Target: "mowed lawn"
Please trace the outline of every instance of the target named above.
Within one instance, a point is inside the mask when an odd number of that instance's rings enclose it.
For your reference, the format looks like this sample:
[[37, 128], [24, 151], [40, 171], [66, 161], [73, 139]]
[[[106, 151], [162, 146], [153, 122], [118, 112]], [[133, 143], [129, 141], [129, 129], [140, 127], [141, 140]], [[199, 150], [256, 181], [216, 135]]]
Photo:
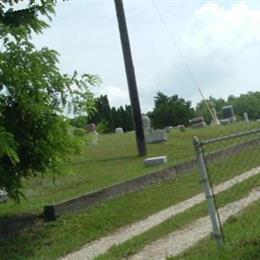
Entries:
[[[184, 134], [174, 129], [168, 136], [167, 143], [148, 145], [148, 156], [168, 155], [168, 164], [158, 167], [144, 167], [143, 158], [137, 157], [135, 138], [134, 133], [128, 133], [121, 135], [112, 134], [99, 136], [98, 146], [87, 145], [82, 155], [76, 156], [70, 164], [63, 166], [61, 175], [55, 177], [55, 183], [52, 176], [38, 177], [34, 179], [24, 181], [24, 192], [27, 199], [18, 204], [11, 201], [0, 205], [0, 221], [22, 214], [41, 213], [43, 205], [72, 197], [107, 186], [158, 170], [162, 167], [166, 167], [195, 158], [191, 140], [194, 135], [204, 139], [259, 127], [260, 123], [253, 122], [249, 123], [238, 123], [227, 126], [210, 127], [203, 129], [188, 129]], [[150, 187], [146, 189], [103, 204], [94, 208], [86, 210], [79, 214], [74, 214], [63, 216], [55, 222], [45, 223], [39, 220], [35, 223], [22, 229], [0, 234], [0, 259], [54, 259], [78, 248], [88, 242], [104, 235], [119, 227], [138, 220], [200, 192], [201, 188], [198, 184], [198, 174], [195, 170], [194, 174], [185, 175], [173, 181]]]

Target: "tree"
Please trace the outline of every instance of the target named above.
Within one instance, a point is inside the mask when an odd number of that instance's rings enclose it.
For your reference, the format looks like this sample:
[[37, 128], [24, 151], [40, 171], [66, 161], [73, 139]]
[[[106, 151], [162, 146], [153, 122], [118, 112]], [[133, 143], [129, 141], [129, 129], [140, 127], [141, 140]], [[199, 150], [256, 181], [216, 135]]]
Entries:
[[[211, 108], [214, 107], [216, 110], [218, 118], [222, 118], [222, 107], [226, 105], [228, 103], [222, 98], [217, 99], [211, 96], [210, 95], [209, 99], [206, 99], [206, 101]], [[212, 121], [212, 117], [204, 100], [203, 100], [197, 104], [196, 109], [196, 116], [203, 116], [203, 117], [208, 124]]]
[[188, 124], [190, 118], [194, 116], [194, 112], [192, 108], [191, 107], [191, 102], [178, 97], [178, 95], [176, 95], [169, 97], [164, 94], [160, 92], [158, 92], [156, 97], [154, 98], [155, 100], [155, 105], [154, 109], [151, 114], [152, 123], [155, 128], [159, 128], [164, 127], [170, 125]]
[[121, 127], [126, 131], [130, 131], [134, 129], [133, 123], [132, 110], [130, 105], [121, 106], [118, 108], [112, 107], [111, 109], [107, 95], [102, 95], [99, 97], [95, 98], [95, 105], [96, 111], [89, 116], [88, 119], [88, 123], [94, 123], [98, 126], [99, 130], [106, 133], [107, 132], [113, 132], [115, 128], [120, 127]]
[[93, 96], [89, 89], [91, 85], [98, 84], [99, 80], [97, 76], [86, 74], [81, 77], [75, 72], [72, 77], [61, 73], [58, 68], [58, 52], [47, 48], [36, 49], [30, 40], [32, 32], [41, 33], [48, 25], [44, 20], [39, 18], [39, 14], [50, 19], [54, 13], [55, 1], [40, 0], [42, 1], [29, 0], [27, 9], [15, 10], [13, 6], [20, 1], [10, 0], [0, 4], [0, 34], [3, 46], [0, 55], [0, 164], [0, 189], [5, 188], [11, 198], [17, 199], [21, 196], [22, 178], [34, 176], [40, 173], [57, 172], [60, 163], [74, 153], [79, 151], [79, 147], [75, 140], [69, 133], [67, 120], [61, 115], [65, 108], [74, 113], [93, 110]]
[[229, 96], [228, 99], [228, 103], [233, 105], [235, 113], [241, 118], [243, 118], [243, 115], [245, 112], [248, 113], [249, 119], [254, 120], [260, 118], [260, 92], [258, 91], [256, 92], [249, 92], [246, 94], [242, 94], [238, 97]]
[[112, 131], [111, 118], [111, 110], [107, 95], [101, 95], [101, 96], [97, 98], [96, 97], [94, 102], [96, 110], [96, 111], [88, 116], [88, 123], [94, 123], [97, 125], [101, 123], [102, 123], [102, 127], [99, 129], [103, 129], [102, 131], [108, 132]]

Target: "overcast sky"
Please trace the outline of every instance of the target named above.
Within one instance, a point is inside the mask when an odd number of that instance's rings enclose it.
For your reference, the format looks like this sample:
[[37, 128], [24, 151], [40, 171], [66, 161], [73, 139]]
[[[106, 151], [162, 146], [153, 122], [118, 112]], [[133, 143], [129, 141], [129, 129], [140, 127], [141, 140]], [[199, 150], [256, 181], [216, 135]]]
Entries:
[[[229, 95], [237, 95], [251, 91], [260, 91], [260, 1], [192, 1], [156, 0], [153, 5], [152, 0], [125, 0], [124, 3], [135, 68], [142, 111], [147, 112], [153, 108], [154, 97], [158, 91], [171, 95], [177, 94], [187, 100], [191, 100], [193, 105], [202, 100], [186, 69], [185, 62], [187, 63], [206, 98], [212, 96], [225, 98]], [[92, 90], [97, 94], [108, 94], [111, 105], [117, 106], [129, 104], [129, 97], [116, 17], [113, 0], [71, 0], [67, 2], [58, 3], [55, 16], [50, 27], [41, 35], [34, 37], [34, 41], [38, 47], [48, 46], [57, 50], [60, 54], [61, 71], [72, 74], [74, 70], [100, 75], [103, 85]], [[171, 35], [168, 32], [157, 11], [158, 9]]]

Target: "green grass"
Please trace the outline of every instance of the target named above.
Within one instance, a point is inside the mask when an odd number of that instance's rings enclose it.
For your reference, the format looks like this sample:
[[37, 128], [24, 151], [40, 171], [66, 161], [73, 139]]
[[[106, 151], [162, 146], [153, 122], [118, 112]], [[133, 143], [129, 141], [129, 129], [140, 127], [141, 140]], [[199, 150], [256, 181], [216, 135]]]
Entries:
[[44, 205], [56, 202], [121, 182], [139, 176], [151, 173], [164, 167], [168, 167], [194, 158], [194, 153], [192, 143], [193, 136], [196, 135], [204, 139], [212, 137], [225, 135], [236, 132], [258, 127], [260, 126], [259, 122], [252, 122], [248, 124], [242, 122], [226, 126], [220, 126], [201, 129], [188, 129], [184, 134], [178, 131], [174, 131], [169, 135], [169, 139], [166, 143], [160, 144], [152, 144], [148, 145], [148, 156], [167, 155], [168, 161], [167, 165], [152, 167], [145, 167], [142, 162], [143, 158], [137, 157], [135, 138], [134, 132], [121, 135], [110, 134], [106, 135], [100, 135], [99, 140], [99, 144], [96, 146], [87, 145], [82, 155], [76, 156], [70, 164], [64, 166], [62, 170], [63, 174], [56, 176], [56, 180], [53, 184], [53, 176], [38, 177], [24, 181], [24, 193], [27, 199], [18, 204], [10, 202], [5, 205], [1, 206], [0, 216], [6, 215], [7, 216], [15, 215], [27, 212], [40, 212]]
[[[118, 228], [146, 217], [202, 191], [198, 183], [198, 173], [194, 171], [191, 175], [184, 175], [173, 181], [158, 185], [151, 186], [143, 191], [137, 192], [105, 203], [97, 207], [86, 210], [79, 214], [69, 214], [51, 223], [44, 223], [40, 221], [23, 229], [10, 232], [4, 236], [0, 235], [0, 259], [54, 259], [78, 248], [86, 243], [109, 233]], [[133, 132], [122, 135], [104, 135], [100, 137], [98, 146], [87, 146], [83, 154], [74, 158], [73, 163], [64, 167], [65, 172], [71, 172], [57, 177], [54, 184], [51, 177], [40, 177], [25, 181], [25, 192], [28, 201], [23, 201], [18, 205], [12, 202], [0, 205], [0, 221], [22, 213], [40, 213], [44, 205], [97, 189], [157, 170], [162, 167], [144, 167], [141, 158], [135, 156], [136, 152], [135, 142]], [[193, 135], [197, 135], [203, 139], [258, 127], [260, 123], [252, 123], [248, 124], [239, 123], [228, 126], [193, 130], [189, 128], [184, 134], [176, 131], [170, 134], [168, 142], [161, 144], [148, 145], [149, 156], [164, 154], [168, 156], [168, 166], [194, 158], [193, 148], [191, 143]], [[251, 161], [249, 165], [244, 166], [252, 168]], [[226, 175], [224, 179], [231, 177]], [[219, 181], [223, 179], [219, 176]]]
[[254, 204], [250, 206], [238, 216], [230, 218], [224, 226], [225, 234], [225, 246], [220, 253], [216, 248], [216, 245], [214, 239], [205, 239], [192, 248], [181, 255], [177, 257], [168, 259], [219, 259], [223, 260], [236, 259], [247, 260], [260, 259], [260, 203], [259, 201]]
[[[150, 243], [179, 229], [185, 228], [185, 225], [189, 224], [197, 218], [207, 216], [207, 210], [206, 201], [191, 208], [186, 211], [168, 219], [162, 223], [143, 233], [117, 246], [112, 247], [107, 253], [103, 255], [96, 258], [96, 260], [115, 259], [122, 259], [123, 257], [127, 257], [134, 254], [143, 249], [145, 245], [150, 244]], [[225, 205], [241, 198], [247, 195], [248, 191], [255, 187], [260, 186], [260, 179], [258, 175], [247, 180], [241, 184], [236, 185], [230, 189], [225, 191], [221, 193], [217, 196], [219, 208]], [[228, 236], [227, 239], [231, 239]], [[223, 230], [226, 231], [226, 228]]]

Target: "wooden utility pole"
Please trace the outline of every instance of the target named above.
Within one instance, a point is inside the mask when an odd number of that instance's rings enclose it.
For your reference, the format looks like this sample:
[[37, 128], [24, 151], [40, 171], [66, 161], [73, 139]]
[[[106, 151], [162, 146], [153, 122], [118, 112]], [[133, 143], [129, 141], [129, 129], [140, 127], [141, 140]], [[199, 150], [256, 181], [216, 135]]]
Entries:
[[145, 156], [147, 152], [146, 149], [146, 145], [145, 141], [143, 125], [142, 121], [140, 105], [139, 100], [137, 87], [134, 68], [132, 58], [127, 28], [125, 15], [122, 0], [114, 0], [116, 11], [119, 29], [124, 59], [126, 73], [127, 77], [130, 99], [134, 121], [137, 145], [138, 149], [139, 156]]

